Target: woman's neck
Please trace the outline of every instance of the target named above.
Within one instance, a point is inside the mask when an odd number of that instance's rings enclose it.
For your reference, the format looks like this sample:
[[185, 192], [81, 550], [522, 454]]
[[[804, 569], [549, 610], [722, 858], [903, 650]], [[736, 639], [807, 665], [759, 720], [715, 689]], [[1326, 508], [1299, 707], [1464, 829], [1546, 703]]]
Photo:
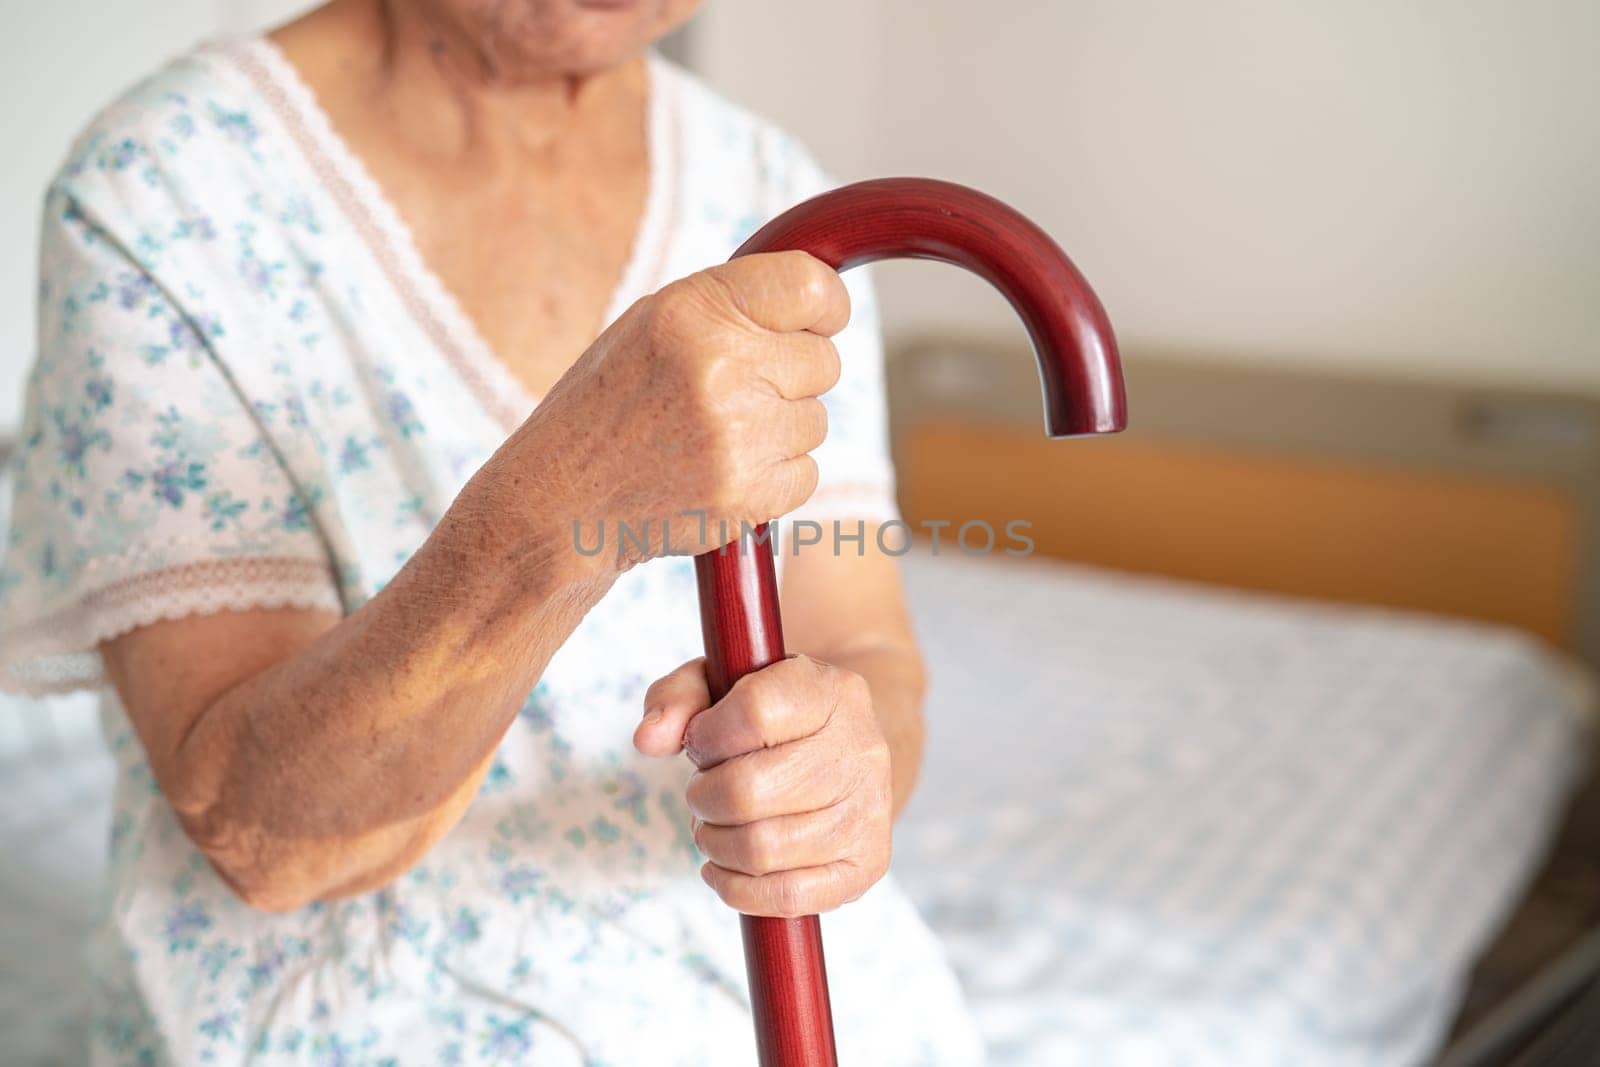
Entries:
[[622, 116], [637, 115], [647, 87], [642, 56], [599, 72], [577, 74], [533, 68], [496, 49], [494, 40], [473, 40], [462, 28], [433, 16], [427, 6], [406, 0], [337, 0], [272, 34], [281, 43], [335, 75], [347, 92], [365, 98], [366, 107], [393, 120], [389, 128], [413, 151], [437, 165], [457, 163], [483, 169], [547, 159], [579, 128], [590, 137]]

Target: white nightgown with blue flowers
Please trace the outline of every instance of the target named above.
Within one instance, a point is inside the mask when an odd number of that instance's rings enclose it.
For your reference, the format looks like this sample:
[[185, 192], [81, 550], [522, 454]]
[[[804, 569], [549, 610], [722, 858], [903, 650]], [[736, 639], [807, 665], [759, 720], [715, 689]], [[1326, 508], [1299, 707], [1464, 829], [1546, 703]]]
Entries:
[[[136, 88], [91, 124], [49, 192], [44, 222], [39, 347], [17, 459], [11, 535], [0, 571], [0, 685], [28, 690], [105, 687], [97, 643], [158, 619], [245, 607], [298, 606], [351, 611], [375, 593], [424, 541], [457, 490], [534, 405], [420, 258], [400, 220], [275, 47], [258, 39], [201, 47]], [[646, 760], [630, 748], [643, 685], [699, 651], [692, 564], [671, 558], [627, 573], [562, 648], [515, 720], [465, 818], [420, 864], [382, 891], [280, 915], [255, 912], [234, 897], [181, 832], [113, 695], [106, 693], [103, 721], [118, 767], [109, 888], [91, 954], [96, 1011], [90, 1032], [95, 1063], [560, 1064], [751, 1064], [755, 1058], [736, 917], [702, 883], [682, 801], [687, 762]], [[607, 318], [670, 279], [721, 261], [761, 220], [825, 186], [818, 169], [788, 137], [720, 100], [682, 71], [652, 58], [649, 132], [652, 177], [644, 220]], [[892, 882], [824, 919], [841, 1058], [852, 1064], [972, 1063], [982, 1054], [939, 946]], [[814, 518], [883, 519], [894, 515], [871, 292], [854, 277], [855, 323], [839, 338], [845, 378], [827, 398], [833, 431], [818, 455], [823, 483], [806, 509]]]

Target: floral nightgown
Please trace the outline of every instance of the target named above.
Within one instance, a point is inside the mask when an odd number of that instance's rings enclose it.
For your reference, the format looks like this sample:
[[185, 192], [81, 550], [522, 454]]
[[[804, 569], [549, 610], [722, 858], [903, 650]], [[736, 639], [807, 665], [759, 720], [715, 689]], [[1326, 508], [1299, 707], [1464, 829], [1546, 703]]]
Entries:
[[[33, 690], [104, 686], [96, 643], [158, 619], [233, 608], [289, 605], [351, 611], [376, 592], [421, 544], [462, 484], [534, 405], [420, 258], [402, 223], [273, 44], [255, 39], [203, 46], [137, 87], [92, 123], [49, 191], [44, 222], [39, 346], [16, 465], [12, 529], [0, 573], [0, 685]], [[96, 1009], [91, 1036], [95, 1063], [560, 1064], [752, 1064], [754, 1051], [736, 917], [702, 883], [681, 794], [691, 767], [639, 757], [629, 744], [645, 683], [699, 652], [692, 565], [684, 558], [656, 561], [627, 573], [561, 649], [515, 720], [465, 818], [420, 864], [382, 891], [277, 916], [252, 910], [233, 896], [181, 832], [113, 695], [104, 696], [103, 727], [118, 764], [109, 887], [91, 954]], [[818, 169], [790, 138], [719, 99], [684, 72], [652, 57], [649, 138], [652, 176], [645, 217], [606, 319], [669, 280], [722, 260], [765, 218], [826, 186]], [[852, 1064], [975, 1063], [982, 1052], [940, 948], [892, 881], [824, 920], [841, 1057]], [[805, 511], [816, 519], [893, 517], [879, 350], [869, 289], [853, 276], [854, 323], [839, 339], [845, 377], [827, 399], [833, 431], [818, 455], [824, 481]]]

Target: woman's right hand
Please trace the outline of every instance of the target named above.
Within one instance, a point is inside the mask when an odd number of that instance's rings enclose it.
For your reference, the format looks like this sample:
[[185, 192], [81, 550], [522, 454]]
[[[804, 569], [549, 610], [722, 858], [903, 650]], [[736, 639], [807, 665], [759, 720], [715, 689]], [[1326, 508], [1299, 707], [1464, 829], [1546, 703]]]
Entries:
[[[750, 256], [674, 283], [631, 307], [580, 359], [464, 489], [431, 536], [383, 589], [346, 618], [325, 610], [261, 609], [156, 622], [101, 645], [107, 669], [181, 826], [230, 885], [255, 906], [277, 910], [376, 888], [411, 866], [454, 824], [476, 793], [497, 744], [553, 655], [623, 567], [662, 550], [661, 521], [671, 519], [674, 551], [702, 548], [699, 523], [679, 512], [704, 508], [713, 539], [719, 520], [756, 522], [787, 512], [810, 495], [817, 477], [807, 452], [823, 440], [827, 422], [818, 396], [839, 376], [838, 357], [829, 339], [849, 318], [848, 298], [837, 273], [803, 253]], [[575, 552], [573, 521], [584, 521], [586, 549], [598, 518], [608, 522], [605, 560]], [[650, 546], [617, 553], [614, 522], [650, 523]]]
[[[806, 253], [793, 251], [746, 256], [681, 279], [636, 302], [582, 355], [477, 477], [504, 507], [535, 499], [545, 521], [554, 516], [571, 544], [591, 553], [603, 530], [605, 558], [625, 567], [659, 554], [707, 551], [737, 536], [742, 527], [773, 519], [803, 504], [817, 486], [817, 466], [809, 454], [826, 438], [827, 414], [818, 396], [836, 383], [841, 367], [831, 336], [846, 326], [850, 313], [848, 293], [837, 272]], [[636, 538], [620, 537], [622, 523]]]

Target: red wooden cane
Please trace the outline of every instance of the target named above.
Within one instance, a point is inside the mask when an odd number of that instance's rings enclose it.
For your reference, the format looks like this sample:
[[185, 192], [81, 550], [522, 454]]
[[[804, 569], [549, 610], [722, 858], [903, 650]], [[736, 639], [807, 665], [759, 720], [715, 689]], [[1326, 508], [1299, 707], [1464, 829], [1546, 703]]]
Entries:
[[[736, 250], [735, 255], [802, 249], [840, 271], [880, 259], [902, 257], [938, 260], [967, 268], [991, 282], [1016, 308], [1034, 344], [1043, 386], [1047, 432], [1054, 437], [1118, 432], [1127, 424], [1120, 361], [1111, 327], [1099, 300], [1065, 254], [1043, 231], [1000, 201], [963, 186], [928, 179], [894, 178], [856, 183], [807, 200], [771, 221]], [[760, 1063], [766, 1067], [833, 1067], [836, 1056], [818, 916], [783, 919], [745, 916], [741, 920]], [[708, 677], [713, 699], [720, 699], [737, 679], [785, 657], [771, 548], [765, 524], [738, 541], [695, 558]]]

